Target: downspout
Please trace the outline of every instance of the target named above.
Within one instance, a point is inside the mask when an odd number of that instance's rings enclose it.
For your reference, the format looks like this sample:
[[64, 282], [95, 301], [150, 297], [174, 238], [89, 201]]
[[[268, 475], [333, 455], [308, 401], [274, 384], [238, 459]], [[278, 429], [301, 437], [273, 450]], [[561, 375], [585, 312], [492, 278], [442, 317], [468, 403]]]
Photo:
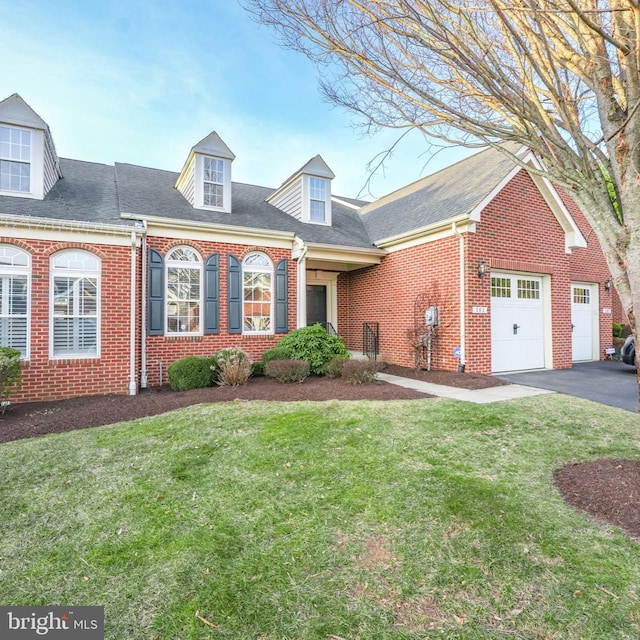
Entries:
[[130, 372], [129, 395], [137, 395], [136, 372], [136, 307], [137, 299], [136, 282], [137, 250], [136, 246], [137, 242], [137, 235], [135, 231], [131, 231], [131, 268], [130, 285], [131, 289], [130, 302]]
[[305, 326], [307, 321], [306, 318], [306, 257], [308, 250], [308, 246], [304, 245], [298, 259], [297, 270], [297, 286], [298, 290], [297, 301], [297, 320], [298, 328]]
[[143, 220], [144, 229], [141, 240], [142, 263], [141, 270], [141, 362], [140, 385], [143, 389], [148, 387], [147, 362], [147, 281], [148, 277], [147, 268], [147, 223]]
[[458, 230], [455, 220], [452, 224], [452, 230], [459, 239], [459, 273], [460, 305], [460, 359], [458, 367], [459, 372], [464, 372], [466, 365], [466, 332], [465, 311], [466, 305], [465, 282], [465, 251], [464, 236]]

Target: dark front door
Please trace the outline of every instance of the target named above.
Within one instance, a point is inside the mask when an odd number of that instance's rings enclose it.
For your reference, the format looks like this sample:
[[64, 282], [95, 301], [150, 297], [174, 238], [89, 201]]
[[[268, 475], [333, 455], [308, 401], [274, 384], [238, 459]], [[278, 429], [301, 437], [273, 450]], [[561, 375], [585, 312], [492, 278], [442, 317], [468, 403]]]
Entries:
[[327, 320], [327, 289], [326, 285], [307, 285], [306, 289], [307, 309], [307, 325], [313, 325], [319, 323], [326, 328]]

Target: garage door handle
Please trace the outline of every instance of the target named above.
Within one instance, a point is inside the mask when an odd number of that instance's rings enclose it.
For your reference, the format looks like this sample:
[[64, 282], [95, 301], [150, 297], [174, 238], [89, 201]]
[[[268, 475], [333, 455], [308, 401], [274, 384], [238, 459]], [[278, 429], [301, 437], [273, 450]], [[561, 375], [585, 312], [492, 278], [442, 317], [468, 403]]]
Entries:
[[518, 329], [521, 327], [515, 323], [513, 325], [513, 334], [516, 335], [517, 335]]

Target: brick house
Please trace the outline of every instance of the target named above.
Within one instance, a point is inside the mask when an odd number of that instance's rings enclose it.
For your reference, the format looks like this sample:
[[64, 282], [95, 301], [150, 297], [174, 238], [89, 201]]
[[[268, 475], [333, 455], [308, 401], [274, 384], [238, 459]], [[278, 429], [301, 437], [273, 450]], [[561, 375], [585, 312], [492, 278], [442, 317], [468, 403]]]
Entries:
[[[406, 366], [419, 365], [484, 373], [521, 369], [570, 367], [573, 361], [601, 359], [611, 336], [611, 294], [607, 267], [597, 242], [576, 206], [546, 181], [521, 168], [494, 150], [485, 151], [372, 203], [334, 196], [331, 189], [333, 174], [320, 155], [311, 159], [274, 189], [231, 181], [234, 154], [214, 131], [190, 149], [180, 173], [118, 163], [112, 166], [57, 157], [49, 127], [16, 93], [0, 104], [0, 344], [22, 350], [24, 384], [15, 401], [50, 399], [97, 393], [130, 393], [166, 381], [166, 367], [177, 358], [240, 345], [256, 359], [291, 329], [317, 322], [333, 327], [353, 350], [362, 350], [367, 331], [377, 332], [373, 343], [382, 360]], [[438, 326], [429, 324], [435, 307], [438, 313]], [[520, 151], [534, 167], [536, 157]]]

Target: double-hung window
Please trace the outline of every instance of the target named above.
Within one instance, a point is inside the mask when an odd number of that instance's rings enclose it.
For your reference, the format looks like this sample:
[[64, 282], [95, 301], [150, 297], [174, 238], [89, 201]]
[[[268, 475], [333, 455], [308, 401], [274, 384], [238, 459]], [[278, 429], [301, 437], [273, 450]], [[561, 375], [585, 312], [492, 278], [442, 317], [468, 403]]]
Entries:
[[183, 246], [173, 249], [166, 257], [166, 280], [167, 284], [166, 313], [166, 334], [200, 334], [202, 324], [201, 320], [202, 280], [202, 260], [199, 254], [190, 247]]
[[56, 253], [51, 260], [51, 335], [51, 354], [53, 358], [95, 357], [99, 356], [100, 295], [100, 274], [101, 266], [100, 259], [89, 252], [77, 250], [69, 250]]
[[0, 125], [0, 191], [10, 191], [27, 193], [31, 192], [31, 132], [28, 130]]
[[16, 247], [9, 245], [0, 245], [0, 346], [13, 348], [19, 350], [23, 359], [27, 359], [29, 355], [29, 311], [30, 289], [30, 257], [28, 253]]
[[309, 181], [310, 203], [310, 208], [309, 217], [311, 221], [318, 222], [326, 222], [326, 209], [327, 187], [326, 180], [314, 177], [310, 177]]
[[243, 333], [272, 333], [273, 319], [273, 265], [267, 256], [261, 253], [250, 253], [243, 261]]
[[220, 159], [209, 157], [204, 157], [204, 187], [203, 202], [204, 206], [210, 207], [223, 208], [224, 204], [224, 161]]

